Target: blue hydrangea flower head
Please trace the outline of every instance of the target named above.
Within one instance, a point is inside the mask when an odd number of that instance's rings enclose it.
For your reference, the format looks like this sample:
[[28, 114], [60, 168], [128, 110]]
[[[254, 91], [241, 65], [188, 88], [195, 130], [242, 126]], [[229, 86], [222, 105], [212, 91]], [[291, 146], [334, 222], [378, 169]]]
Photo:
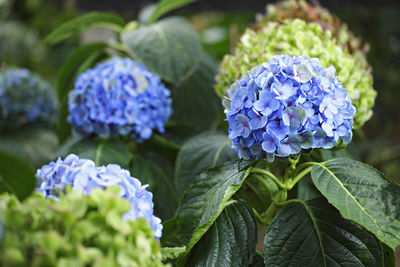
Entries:
[[120, 196], [128, 200], [131, 205], [131, 209], [123, 217], [124, 220], [135, 220], [138, 218], [145, 218], [148, 222], [151, 229], [153, 229], [155, 238], [160, 238], [162, 234], [162, 227], [161, 220], [153, 214], [154, 205], [152, 200], [153, 194], [146, 189], [147, 185], [141, 185], [140, 181], [130, 175], [129, 171], [123, 169], [118, 165], [114, 164], [110, 164], [106, 166], [97, 167], [93, 161], [88, 159], [81, 159], [73, 154], [69, 154], [63, 161], [60, 157], [54, 162], [48, 164], [37, 170], [36, 176], [39, 182], [37, 190], [43, 193], [44, 197], [57, 200], [60, 193], [64, 192], [67, 186], [71, 186], [73, 191], [78, 190], [82, 190], [83, 194], [89, 195], [94, 188], [104, 188], [115, 185], [120, 186]]
[[353, 117], [356, 111], [346, 90], [334, 75], [335, 71], [334, 67], [324, 68], [320, 65], [318, 59], [301, 56], [278, 55], [273, 57], [270, 61], [254, 68], [243, 78], [233, 84], [223, 102], [229, 126], [229, 136], [232, 140], [232, 148], [238, 152], [239, 157], [246, 159], [265, 157], [271, 161], [276, 157], [285, 157], [300, 153], [302, 149], [317, 148], [331, 149], [340, 140], [347, 144], [352, 140]]
[[144, 65], [129, 58], [124, 58], [114, 57], [102, 63], [101, 63], [79, 75], [75, 83], [74, 89], [70, 92], [68, 106], [69, 104], [69, 115], [68, 119], [74, 129], [81, 133], [96, 134], [104, 138], [110, 136], [129, 136], [138, 141], [142, 141], [151, 137], [154, 128], [160, 132], [164, 133], [164, 125], [168, 120], [172, 113], [170, 92], [162, 83], [159, 77], [146, 69]]
[[0, 71], [0, 129], [15, 129], [22, 126], [43, 124], [44, 125], [50, 125], [56, 121], [58, 107], [54, 91], [50, 84], [40, 76], [32, 72], [27, 69], [10, 67]]

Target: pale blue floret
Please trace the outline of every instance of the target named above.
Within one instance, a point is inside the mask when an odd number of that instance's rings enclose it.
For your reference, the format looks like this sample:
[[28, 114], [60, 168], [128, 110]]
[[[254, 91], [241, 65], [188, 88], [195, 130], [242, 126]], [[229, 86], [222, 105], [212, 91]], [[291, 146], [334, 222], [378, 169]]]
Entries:
[[142, 141], [151, 137], [155, 128], [163, 134], [165, 125], [172, 113], [170, 92], [162, 83], [159, 77], [146, 69], [144, 65], [129, 58], [124, 58], [114, 57], [79, 75], [74, 87], [69, 96], [69, 115], [68, 120], [76, 131], [89, 134], [96, 134], [103, 138], [111, 136], [129, 136], [138, 141]]
[[77, 155], [71, 154], [64, 159], [58, 158], [56, 162], [51, 162], [37, 170], [36, 176], [39, 182], [37, 190], [43, 193], [44, 197], [57, 200], [60, 193], [64, 192], [67, 186], [71, 186], [73, 191], [80, 190], [86, 195], [90, 194], [93, 189], [98, 188], [103, 188], [116, 185], [120, 186], [120, 196], [128, 200], [131, 204], [131, 208], [127, 213], [123, 215], [123, 220], [135, 220], [138, 218], [145, 218], [154, 232], [155, 238], [160, 238], [162, 234], [162, 227], [161, 220], [157, 217], [153, 215], [153, 208], [152, 193], [146, 190], [147, 185], [141, 185], [140, 181], [130, 175], [129, 171], [122, 169], [119, 165], [113, 164], [97, 167], [93, 161], [86, 159], [80, 159]]
[[334, 67], [324, 68], [319, 65], [318, 60], [302, 56], [294, 57], [285, 55], [283, 56], [275, 56], [268, 62], [254, 68], [243, 78], [234, 83], [228, 92], [229, 97], [224, 99], [224, 104], [229, 125], [229, 136], [232, 140], [232, 148], [238, 152], [239, 157], [246, 159], [265, 157], [269, 160], [273, 160], [275, 156], [284, 157], [300, 153], [302, 149], [317, 148], [331, 149], [340, 139], [346, 143], [350, 142], [352, 137], [353, 117], [355, 113], [355, 108], [352, 104], [346, 90], [334, 75], [335, 71]]

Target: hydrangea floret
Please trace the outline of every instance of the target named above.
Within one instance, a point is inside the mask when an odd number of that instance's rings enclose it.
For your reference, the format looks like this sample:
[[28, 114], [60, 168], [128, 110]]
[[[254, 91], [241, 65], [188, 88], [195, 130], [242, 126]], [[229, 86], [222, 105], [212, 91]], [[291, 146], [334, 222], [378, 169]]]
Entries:
[[15, 129], [23, 126], [36, 124], [49, 125], [55, 122], [57, 115], [57, 111], [58, 107], [53, 88], [50, 83], [37, 74], [34, 73], [27, 69], [10, 67], [0, 71], [0, 129]]
[[0, 266], [164, 266], [162, 262], [159, 242], [154, 237], [153, 232], [149, 227], [147, 221], [143, 218], [133, 221], [125, 221], [120, 217], [130, 209], [129, 201], [119, 197], [119, 187], [110, 187], [105, 190], [97, 188], [87, 197], [78, 191], [73, 192], [70, 190], [57, 201], [46, 199], [40, 194], [36, 192], [20, 203], [15, 196], [6, 194], [0, 195], [0, 213], [2, 217], [2, 248], [0, 252]]
[[241, 38], [235, 51], [232, 55], [226, 55], [221, 64], [221, 68], [217, 78], [216, 92], [222, 97], [226, 94], [231, 84], [237, 80], [247, 75], [248, 70], [269, 61], [275, 54], [287, 54], [293, 56], [304, 55], [313, 58], [318, 58], [322, 66], [327, 68], [332, 65], [336, 68], [336, 75], [343, 85], [357, 110], [354, 119], [354, 128], [360, 128], [372, 115], [372, 109], [377, 94], [373, 88], [373, 80], [370, 67], [363, 53], [350, 53], [337, 39], [333, 37], [330, 30], [324, 30], [319, 24], [298, 19], [291, 19], [280, 22], [268, 22], [259, 29], [256, 30], [248, 28]]
[[124, 58], [114, 57], [102, 63], [101, 63], [79, 75], [75, 83], [74, 89], [70, 92], [69, 99], [69, 115], [68, 119], [74, 129], [81, 133], [96, 134], [103, 138], [111, 136], [129, 136], [138, 141], [142, 141], [151, 137], [154, 128], [160, 132], [164, 132], [164, 125], [168, 120], [172, 113], [170, 92], [162, 83], [159, 77], [146, 69], [144, 65], [129, 58]]
[[238, 152], [239, 158], [247, 159], [265, 157], [271, 162], [275, 156], [284, 157], [300, 153], [302, 149], [317, 148], [331, 149], [340, 140], [347, 144], [352, 140], [353, 117], [356, 111], [346, 90], [334, 75], [335, 71], [334, 67], [324, 68], [320, 65], [318, 59], [301, 56], [294, 57], [286, 55], [274, 56], [269, 62], [267, 62], [254, 68], [243, 78], [234, 83], [228, 93], [229, 97], [224, 98], [225, 110], [229, 127], [229, 136], [232, 140], [232, 148]]
[[38, 191], [42, 192], [44, 197], [58, 200], [60, 193], [64, 193], [68, 186], [71, 186], [73, 191], [80, 190], [87, 196], [96, 188], [106, 188], [110, 186], [120, 186], [120, 191], [119, 195], [129, 201], [131, 207], [129, 211], [123, 215], [123, 220], [135, 220], [139, 218], [145, 218], [154, 232], [155, 238], [160, 238], [162, 234], [162, 229], [161, 220], [153, 214], [154, 205], [152, 200], [153, 194], [146, 189], [147, 185], [142, 185], [140, 181], [130, 175], [129, 171], [122, 169], [119, 165], [113, 164], [98, 167], [92, 160], [86, 159], [81, 159], [74, 154], [70, 154], [63, 160], [59, 157], [56, 162], [51, 162], [40, 169], [38, 169], [36, 175], [39, 181]]

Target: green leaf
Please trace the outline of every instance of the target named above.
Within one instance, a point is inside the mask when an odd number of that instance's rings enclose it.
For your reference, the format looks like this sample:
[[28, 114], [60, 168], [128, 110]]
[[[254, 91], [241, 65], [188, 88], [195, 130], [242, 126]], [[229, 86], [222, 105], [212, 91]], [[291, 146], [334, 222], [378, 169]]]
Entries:
[[384, 266], [387, 267], [395, 267], [396, 265], [396, 259], [395, 252], [393, 249], [382, 243], [384, 256]]
[[311, 174], [308, 174], [300, 180], [297, 184], [297, 198], [303, 200], [309, 200], [314, 198], [321, 197], [322, 195], [315, 186], [311, 178]]
[[186, 251], [186, 247], [184, 246], [182, 247], [165, 247], [161, 248], [162, 257], [162, 261], [177, 259], [178, 257]]
[[71, 53], [67, 58], [61, 68], [58, 74], [57, 83], [57, 94], [60, 104], [59, 120], [58, 125], [60, 137], [61, 141], [65, 141], [68, 136], [70, 132], [71, 127], [67, 121], [68, 111], [68, 93], [73, 88], [73, 84], [79, 73], [84, 71], [94, 65], [94, 63], [102, 57], [104, 49], [107, 47], [107, 43], [91, 43], [89, 44], [80, 46], [73, 51]]
[[215, 93], [214, 86], [214, 78], [218, 71], [218, 66], [207, 54], [203, 53], [194, 73], [185, 79], [180, 83], [172, 87], [172, 93], [174, 114], [172, 116], [171, 120], [178, 123], [189, 125], [199, 131], [209, 130], [217, 127], [222, 111], [222, 105], [219, 98]]
[[157, 164], [138, 155], [133, 155], [133, 158], [130, 165], [131, 165], [130, 172], [131, 170], [131, 175], [135, 177], [140, 180], [144, 184], [149, 184], [148, 190], [153, 193], [155, 208], [155, 212], [163, 221], [167, 219], [172, 217], [177, 208], [178, 200], [177, 194], [173, 185], [172, 178], [167, 176], [166, 174]]
[[30, 163], [19, 157], [15, 155], [10, 154], [6, 152], [0, 151], [0, 193], [7, 192], [14, 194], [21, 200], [29, 196], [36, 186], [36, 182], [35, 171], [33, 167]]
[[336, 159], [313, 166], [311, 174], [313, 182], [319, 191], [327, 198], [330, 203], [338, 209], [343, 217], [358, 223], [376, 235], [381, 241], [389, 246], [393, 249], [400, 244], [400, 203], [399, 199], [400, 193], [400, 187], [396, 184], [384, 177], [382, 173], [371, 167], [358, 161], [347, 159]]
[[205, 172], [196, 177], [188, 187], [181, 202], [174, 219], [166, 222], [165, 227], [167, 230], [163, 231], [170, 234], [164, 236], [163, 242], [182, 245], [186, 245], [186, 252], [181, 258], [181, 262], [184, 262], [190, 251], [205, 233], [223, 210], [228, 204], [232, 196], [237, 192], [248, 175], [247, 171], [242, 169], [238, 161], [228, 162], [223, 165], [209, 169]]
[[92, 12], [66, 22], [57, 28], [47, 36], [45, 40], [48, 44], [53, 45], [93, 27], [107, 27], [119, 32], [122, 31], [123, 27], [125, 23], [123, 18], [117, 14], [112, 13], [98, 12]]
[[149, 20], [149, 24], [153, 23], [164, 14], [175, 9], [182, 7], [191, 3], [196, 2], [196, 0], [161, 0], [157, 5], [151, 16]]
[[132, 157], [131, 153], [122, 141], [99, 142], [94, 140], [84, 140], [74, 144], [69, 150], [67, 154], [73, 153], [81, 158], [90, 159], [94, 161], [97, 166], [101, 166], [109, 164], [118, 164], [123, 168], [128, 169]]
[[142, 61], [149, 70], [154, 72], [167, 81], [175, 83], [179, 82], [192, 73], [195, 69], [200, 59], [202, 50], [199, 35], [185, 19], [177, 17], [171, 17], [160, 21], [150, 26], [124, 32], [121, 37], [121, 39], [133, 56]]
[[229, 160], [237, 158], [237, 156], [231, 148], [231, 139], [228, 138], [227, 135], [220, 132], [210, 131], [198, 135], [188, 140], [182, 147], [177, 156], [175, 168], [175, 183], [179, 193], [182, 194], [184, 190], [195, 177], [209, 168], [219, 165]]
[[319, 198], [314, 200], [304, 201], [298, 201], [290, 204], [283, 208], [272, 221], [268, 227], [264, 242], [265, 248], [265, 261], [267, 266], [372, 266], [383, 266], [383, 252], [381, 244], [373, 235], [360, 226], [341, 217], [338, 211], [334, 208], [323, 198]]
[[257, 225], [254, 214], [250, 206], [245, 201], [239, 201], [226, 207], [207, 232], [196, 245], [193, 249], [188, 260], [187, 266], [224, 266], [235, 267], [248, 266], [252, 261], [256, 246], [258, 236], [257, 229]]
[[48, 129], [42, 128], [33, 128], [31, 127], [22, 129], [17, 132], [9, 133], [0, 135], [0, 150], [7, 151], [14, 154], [18, 155], [23, 158], [27, 160], [31, 163], [36, 167], [40, 167], [44, 164], [46, 164], [57, 156], [58, 140], [57, 135], [52, 131]]
[[76, 75], [78, 74], [77, 71], [81, 65], [85, 62], [90, 55], [94, 54], [96, 55], [107, 47], [107, 43], [91, 43], [84, 45], [80, 46], [71, 52], [61, 67], [57, 79], [57, 95], [60, 101], [66, 96], [70, 88], [71, 83], [75, 80]]

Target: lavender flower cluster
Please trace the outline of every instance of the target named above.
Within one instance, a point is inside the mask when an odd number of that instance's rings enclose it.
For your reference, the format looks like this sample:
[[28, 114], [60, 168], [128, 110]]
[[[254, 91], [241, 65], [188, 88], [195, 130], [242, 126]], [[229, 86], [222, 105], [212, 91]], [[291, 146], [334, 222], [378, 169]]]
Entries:
[[123, 220], [135, 220], [141, 217], [145, 218], [148, 222], [151, 229], [153, 229], [155, 238], [160, 238], [162, 234], [162, 227], [161, 220], [157, 217], [153, 215], [153, 209], [154, 205], [152, 201], [152, 193], [146, 190], [146, 185], [142, 186], [140, 181], [130, 175], [129, 171], [123, 169], [118, 165], [114, 164], [110, 164], [106, 166], [96, 167], [93, 161], [86, 159], [81, 159], [74, 154], [70, 154], [63, 160], [59, 157], [56, 162], [51, 162], [40, 169], [38, 169], [36, 175], [39, 181], [38, 191], [42, 192], [44, 197], [58, 200], [58, 195], [66, 190], [66, 186], [71, 186], [73, 191], [81, 189], [84, 195], [89, 195], [94, 188], [104, 188], [115, 185], [120, 186], [120, 196], [128, 200], [131, 205], [130, 211], [123, 215]]
[[69, 99], [69, 115], [68, 120], [78, 132], [87, 133], [95, 133], [101, 137], [105, 138], [111, 135], [130, 136], [138, 141], [142, 141], [151, 137], [154, 128], [160, 132], [164, 132], [164, 125], [168, 120], [172, 113], [170, 92], [161, 82], [160, 78], [156, 75], [147, 70], [145, 66], [129, 58], [124, 58], [114, 57], [104, 62], [99, 64], [92, 69], [87, 70], [78, 77], [75, 83], [74, 89], [70, 92]]
[[44, 124], [48, 125], [54, 123], [57, 117], [57, 112], [58, 106], [53, 89], [49, 83], [40, 76], [24, 68], [15, 68], [11, 67], [0, 72], [0, 128], [5, 129], [14, 129], [29, 124]]
[[275, 156], [282, 157], [300, 153], [301, 149], [316, 148], [330, 149], [340, 140], [347, 144], [352, 140], [353, 117], [356, 111], [346, 91], [336, 77], [334, 67], [324, 68], [320, 65], [318, 59], [299, 56], [278, 55], [274, 57], [268, 62], [254, 68], [243, 78], [234, 83], [228, 91], [229, 96], [223, 100], [229, 128], [229, 136], [232, 140], [232, 148], [238, 152], [239, 157], [246, 159], [265, 157], [271, 162]]

